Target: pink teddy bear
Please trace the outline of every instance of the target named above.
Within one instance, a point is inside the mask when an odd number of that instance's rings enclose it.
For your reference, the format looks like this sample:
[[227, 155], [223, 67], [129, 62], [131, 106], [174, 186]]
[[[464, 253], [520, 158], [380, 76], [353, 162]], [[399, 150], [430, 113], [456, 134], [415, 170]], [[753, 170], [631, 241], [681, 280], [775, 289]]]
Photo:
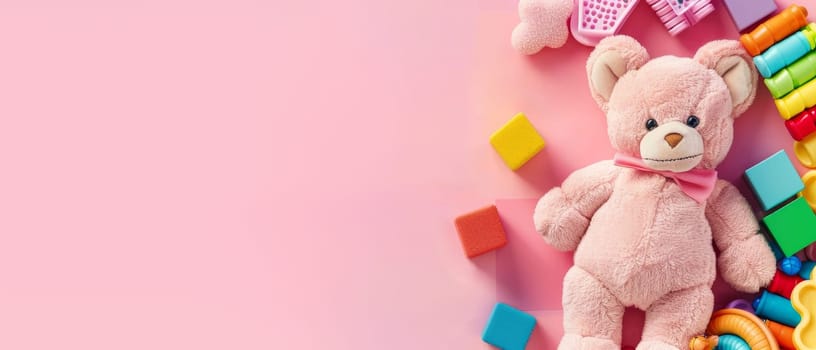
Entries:
[[[590, 350], [620, 349], [624, 307], [633, 306], [646, 311], [646, 319], [641, 342], [636, 350], [669, 350], [688, 349], [689, 340], [704, 331], [712, 312], [714, 300], [711, 289], [718, 265], [723, 278], [737, 290], [754, 293], [769, 283], [775, 272], [775, 257], [759, 231], [758, 224], [747, 202], [733, 185], [717, 178], [715, 168], [725, 157], [732, 143], [734, 120], [753, 103], [758, 75], [751, 65], [751, 59], [736, 41], [714, 41], [700, 48], [693, 59], [667, 56], [651, 60], [643, 47], [631, 37], [615, 36], [602, 40], [590, 56], [587, 65], [590, 91], [607, 117], [609, 139], [618, 153], [613, 161], [603, 161], [576, 171], [540, 199], [534, 213], [535, 227], [547, 243], [560, 250], [575, 250], [574, 265], [566, 274], [563, 288], [564, 334], [559, 350], [585, 349]], [[713, 245], [720, 251], [718, 260]]]

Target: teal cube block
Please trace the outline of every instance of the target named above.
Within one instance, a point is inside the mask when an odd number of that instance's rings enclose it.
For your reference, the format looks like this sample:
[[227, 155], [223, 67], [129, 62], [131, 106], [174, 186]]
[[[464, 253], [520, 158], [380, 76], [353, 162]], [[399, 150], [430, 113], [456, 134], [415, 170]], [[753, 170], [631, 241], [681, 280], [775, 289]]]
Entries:
[[788, 204], [770, 214], [763, 219], [764, 222], [785, 256], [791, 256], [816, 241], [816, 216], [804, 198], [800, 197]]
[[497, 303], [493, 310], [482, 336], [483, 341], [504, 350], [524, 350], [528, 342], [537, 320], [531, 315], [503, 303]]
[[750, 186], [756, 195], [763, 210], [767, 211], [779, 205], [795, 195], [804, 189], [804, 185], [795, 168], [786, 154], [783, 149], [771, 156], [745, 171], [745, 176]]

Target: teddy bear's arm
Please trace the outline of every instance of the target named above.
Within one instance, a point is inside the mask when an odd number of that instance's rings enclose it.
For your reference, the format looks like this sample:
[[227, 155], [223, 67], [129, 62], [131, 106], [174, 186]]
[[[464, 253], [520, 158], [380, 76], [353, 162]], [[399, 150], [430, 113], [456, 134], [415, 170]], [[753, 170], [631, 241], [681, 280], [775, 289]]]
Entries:
[[719, 180], [707, 204], [706, 215], [711, 228], [714, 241], [720, 252], [718, 260], [718, 266], [724, 280], [740, 291], [754, 293], [770, 282], [776, 270], [776, 262], [773, 253], [763, 237], [759, 232], [759, 227], [755, 217], [748, 203], [735, 187], [726, 181]]
[[539, 200], [534, 212], [534, 221], [537, 232], [541, 234], [546, 242], [559, 250], [568, 251], [576, 249], [588, 226], [590, 219], [598, 208], [608, 200], [611, 195], [614, 181], [620, 169], [610, 161], [602, 161], [576, 171], [566, 178], [561, 187], [555, 187], [547, 193]]

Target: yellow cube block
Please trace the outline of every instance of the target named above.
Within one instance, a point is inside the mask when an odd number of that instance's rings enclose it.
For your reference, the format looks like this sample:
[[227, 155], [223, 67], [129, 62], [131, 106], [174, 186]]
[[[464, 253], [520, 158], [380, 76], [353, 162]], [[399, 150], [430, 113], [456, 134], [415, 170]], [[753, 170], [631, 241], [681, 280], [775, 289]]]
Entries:
[[515, 116], [507, 123], [491, 135], [490, 142], [493, 147], [501, 157], [509, 168], [516, 171], [540, 151], [546, 145], [543, 139], [523, 113], [520, 113]]

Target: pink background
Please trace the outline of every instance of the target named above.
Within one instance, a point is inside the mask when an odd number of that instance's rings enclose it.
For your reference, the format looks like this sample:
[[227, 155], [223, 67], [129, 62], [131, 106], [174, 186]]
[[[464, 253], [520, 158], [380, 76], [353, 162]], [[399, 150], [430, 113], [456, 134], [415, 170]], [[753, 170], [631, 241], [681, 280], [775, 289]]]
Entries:
[[[479, 338], [492, 305], [515, 284], [536, 287], [535, 269], [527, 265], [509, 278], [494, 252], [469, 261], [461, 251], [452, 223], [455, 216], [503, 198], [537, 198], [575, 169], [610, 156], [603, 117], [589, 96], [583, 65], [591, 49], [570, 41], [565, 47], [526, 58], [513, 52], [508, 37], [517, 19], [513, 0], [330, 1], [188, 0], [102, 1], [0, 0], [0, 246], [0, 349], [490, 349]], [[791, 142], [768, 94], [762, 86], [755, 106], [737, 122], [737, 141], [720, 174], [739, 183], [742, 170], [783, 147], [790, 151]], [[622, 31], [639, 39], [654, 54], [690, 55], [705, 41], [738, 36], [720, 1], [714, 0], [717, 11], [697, 26], [672, 39], [644, 1]], [[486, 142], [490, 133], [519, 111], [526, 112], [548, 142], [545, 150], [517, 173], [508, 170]], [[540, 324], [530, 348], [551, 349], [561, 333], [558, 309], [536, 311]], [[557, 278], [560, 272], [540, 266], [541, 280]], [[556, 307], [559, 301], [540, 297], [530, 302]], [[816, 9], [816, 1], [798, 2]]]

